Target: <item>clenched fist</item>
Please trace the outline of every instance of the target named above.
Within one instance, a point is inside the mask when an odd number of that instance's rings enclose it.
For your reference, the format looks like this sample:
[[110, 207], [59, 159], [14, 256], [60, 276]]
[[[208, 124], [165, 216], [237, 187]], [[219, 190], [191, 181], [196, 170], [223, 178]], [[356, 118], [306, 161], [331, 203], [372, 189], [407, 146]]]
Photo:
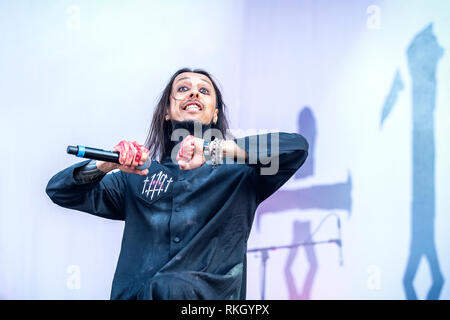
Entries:
[[197, 168], [201, 166], [206, 162], [204, 157], [203, 150], [204, 139], [197, 138], [191, 135], [187, 135], [181, 143], [179, 152], [178, 153], [176, 159], [181, 170], [191, 170]]

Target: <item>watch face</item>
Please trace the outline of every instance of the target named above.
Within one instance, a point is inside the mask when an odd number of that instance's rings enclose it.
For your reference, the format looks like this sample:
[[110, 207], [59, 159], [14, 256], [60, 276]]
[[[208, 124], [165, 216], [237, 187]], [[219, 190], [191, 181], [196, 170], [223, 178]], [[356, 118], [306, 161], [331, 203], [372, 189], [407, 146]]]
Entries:
[[209, 158], [205, 160], [209, 160], [210, 154], [210, 142], [205, 140], [204, 143], [203, 147], [203, 151], [205, 158]]

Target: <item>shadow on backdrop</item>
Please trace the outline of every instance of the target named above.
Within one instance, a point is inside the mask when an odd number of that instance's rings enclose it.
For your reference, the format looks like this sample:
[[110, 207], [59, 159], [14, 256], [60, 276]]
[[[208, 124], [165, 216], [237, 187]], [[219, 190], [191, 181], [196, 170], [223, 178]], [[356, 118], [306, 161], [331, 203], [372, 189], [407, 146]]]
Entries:
[[[259, 230], [261, 219], [267, 214], [279, 214], [291, 209], [299, 209], [346, 210], [350, 216], [352, 203], [351, 196], [352, 186], [351, 175], [348, 173], [346, 182], [324, 185], [313, 186], [291, 190], [279, 190], [261, 204], [258, 208], [256, 215], [256, 225]], [[309, 266], [302, 290], [300, 294], [296, 288], [294, 274], [291, 270], [299, 249], [291, 249], [287, 259], [284, 271], [289, 293], [289, 299], [309, 299], [311, 290], [318, 267], [314, 246], [304, 246]], [[309, 107], [305, 106], [298, 115], [298, 132], [304, 136], [309, 144], [309, 153], [307, 158], [301, 169], [295, 174], [295, 179], [303, 179], [314, 175], [315, 143], [317, 133], [316, 126], [316, 122], [312, 111]], [[292, 244], [296, 244], [306, 239], [310, 239], [311, 233], [309, 221], [294, 221], [293, 226], [293, 239]]]
[[[433, 25], [430, 24], [416, 35], [410, 44], [407, 50], [408, 66], [412, 81], [412, 148], [413, 152], [412, 157], [412, 212], [410, 252], [403, 280], [404, 291], [407, 299], [418, 299], [413, 284], [422, 256], [428, 261], [432, 279], [432, 284], [425, 298], [434, 300], [438, 299], [444, 282], [443, 276], [440, 270], [434, 237], [435, 203], [435, 151], [434, 128], [434, 115], [436, 92], [436, 75], [437, 63], [444, 53], [444, 49], [440, 47], [433, 32]], [[397, 99], [397, 93], [404, 88], [398, 70], [390, 91], [386, 99], [381, 116], [380, 129], [391, 112]]]
[[[287, 259], [284, 270], [290, 300], [310, 300], [310, 294], [314, 278], [318, 268], [317, 257], [313, 246], [304, 246], [304, 248], [309, 266], [301, 292], [297, 288], [294, 274], [292, 271], [292, 265], [294, 264], [297, 254], [298, 248], [290, 249]], [[294, 221], [293, 226], [293, 244], [305, 242], [310, 238], [311, 232], [311, 223], [308, 221]]]

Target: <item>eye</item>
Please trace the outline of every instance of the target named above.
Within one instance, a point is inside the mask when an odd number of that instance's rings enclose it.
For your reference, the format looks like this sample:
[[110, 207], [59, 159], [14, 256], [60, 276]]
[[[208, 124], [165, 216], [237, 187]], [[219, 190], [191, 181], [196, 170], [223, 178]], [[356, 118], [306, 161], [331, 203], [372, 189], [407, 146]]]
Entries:
[[209, 90], [203, 87], [203, 88], [200, 89], [200, 92], [203, 94], [209, 94]]
[[178, 92], [184, 92], [188, 89], [186, 88], [188, 87], [182, 86], [178, 88], [177, 91]]

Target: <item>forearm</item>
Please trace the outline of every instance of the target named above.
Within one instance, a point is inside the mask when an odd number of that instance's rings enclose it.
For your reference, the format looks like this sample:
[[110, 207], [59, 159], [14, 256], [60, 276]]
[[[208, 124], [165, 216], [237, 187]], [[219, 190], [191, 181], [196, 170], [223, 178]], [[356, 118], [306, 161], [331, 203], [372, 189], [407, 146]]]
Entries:
[[248, 159], [247, 163], [255, 169], [254, 182], [256, 189], [258, 203], [260, 203], [280, 188], [284, 183], [290, 179], [306, 160], [309, 146], [307, 140], [299, 134], [295, 133], [275, 132], [271, 133], [256, 135], [235, 139], [236, 144], [247, 152]]
[[123, 220], [123, 205], [125, 194], [125, 178], [120, 172], [116, 173], [107, 174], [96, 168], [96, 163], [93, 161], [84, 161], [81, 163], [77, 163], [59, 172], [50, 179], [46, 188], [46, 193], [53, 202], [62, 207], [82, 211], [106, 218]]
[[[102, 171], [107, 169], [103, 166], [103, 161], [92, 160], [83, 166], [75, 169], [73, 176], [75, 180], [79, 183], [90, 183], [95, 182], [101, 180], [105, 176], [108, 171]], [[103, 170], [99, 169], [102, 168]]]
[[244, 161], [248, 159], [248, 155], [246, 151], [238, 146], [233, 140], [224, 140], [222, 143], [222, 148], [223, 158], [229, 158], [240, 161]]
[[250, 165], [254, 165], [261, 168], [260, 174], [269, 175], [277, 174], [279, 170], [286, 171], [286, 170], [295, 172], [303, 163], [306, 158], [308, 151], [308, 143], [302, 136], [296, 133], [275, 132], [271, 133], [248, 136], [241, 138], [233, 139], [238, 146], [246, 151], [247, 155], [246, 163]]

